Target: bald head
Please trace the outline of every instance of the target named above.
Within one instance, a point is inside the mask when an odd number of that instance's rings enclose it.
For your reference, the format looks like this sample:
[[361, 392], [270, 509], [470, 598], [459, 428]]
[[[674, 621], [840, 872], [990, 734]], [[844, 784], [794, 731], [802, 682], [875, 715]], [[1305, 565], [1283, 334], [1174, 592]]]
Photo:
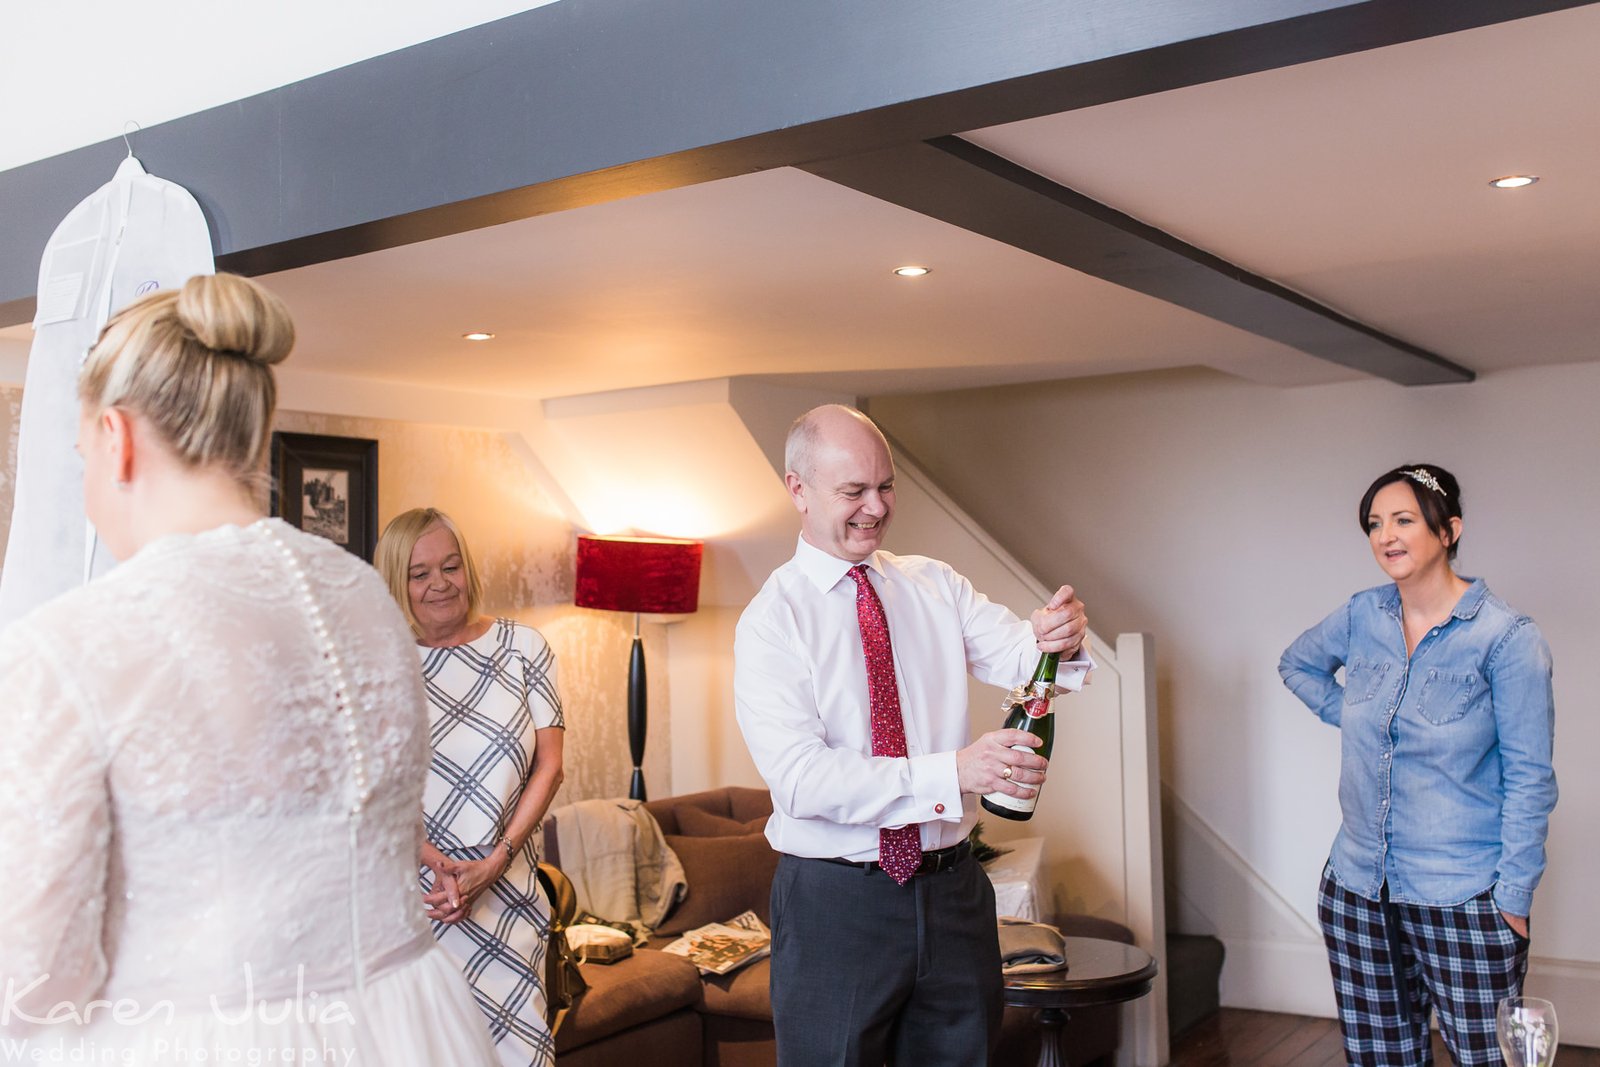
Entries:
[[857, 563], [879, 548], [894, 510], [894, 468], [887, 442], [876, 426], [860, 411], [840, 405], [826, 405], [807, 412], [793, 423], [785, 446], [785, 483], [802, 520], [802, 537], [813, 546], [836, 557]]
[[847, 448], [876, 445], [888, 453], [887, 441], [871, 419], [857, 409], [838, 404], [826, 404], [809, 410], [793, 422], [786, 438], [785, 455], [785, 470], [808, 482], [813, 478], [819, 452], [828, 448]]

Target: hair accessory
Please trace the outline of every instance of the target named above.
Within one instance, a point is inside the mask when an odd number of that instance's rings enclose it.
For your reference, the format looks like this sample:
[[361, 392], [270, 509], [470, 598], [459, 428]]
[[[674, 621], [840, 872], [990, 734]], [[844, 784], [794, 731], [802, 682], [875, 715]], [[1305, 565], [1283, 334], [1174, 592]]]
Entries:
[[1428, 470], [1424, 468], [1418, 468], [1413, 470], [1405, 470], [1401, 472], [1408, 477], [1443, 496], [1445, 491], [1436, 477]]

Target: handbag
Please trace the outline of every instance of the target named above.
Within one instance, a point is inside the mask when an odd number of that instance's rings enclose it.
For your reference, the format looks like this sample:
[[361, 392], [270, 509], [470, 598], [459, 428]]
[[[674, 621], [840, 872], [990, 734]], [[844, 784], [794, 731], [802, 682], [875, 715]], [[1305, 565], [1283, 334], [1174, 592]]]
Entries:
[[566, 1015], [589, 988], [580, 968], [578, 957], [569, 944], [565, 933], [578, 912], [576, 893], [572, 883], [560, 869], [547, 863], [539, 863], [537, 869], [537, 876], [551, 907], [544, 979], [548, 1022], [553, 1037]]

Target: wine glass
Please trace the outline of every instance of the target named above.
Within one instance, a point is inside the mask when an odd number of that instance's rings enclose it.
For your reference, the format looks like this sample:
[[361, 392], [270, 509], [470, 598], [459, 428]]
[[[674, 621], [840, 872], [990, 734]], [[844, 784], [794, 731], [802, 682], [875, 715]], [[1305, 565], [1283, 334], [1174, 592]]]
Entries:
[[1550, 1001], [1531, 997], [1508, 997], [1499, 1002], [1496, 1018], [1497, 1038], [1507, 1067], [1550, 1067], [1554, 1060], [1558, 1041], [1558, 1031], [1555, 1007]]

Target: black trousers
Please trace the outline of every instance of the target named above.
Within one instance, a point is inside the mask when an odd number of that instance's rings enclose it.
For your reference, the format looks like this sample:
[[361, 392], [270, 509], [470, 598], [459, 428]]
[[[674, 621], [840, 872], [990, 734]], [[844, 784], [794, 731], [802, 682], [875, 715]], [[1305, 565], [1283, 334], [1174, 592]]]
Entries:
[[1001, 1026], [1002, 986], [993, 887], [981, 865], [969, 857], [951, 869], [914, 878], [902, 887], [881, 871], [783, 855], [773, 882], [771, 992], [779, 1067], [884, 1067], [981, 1067]]

